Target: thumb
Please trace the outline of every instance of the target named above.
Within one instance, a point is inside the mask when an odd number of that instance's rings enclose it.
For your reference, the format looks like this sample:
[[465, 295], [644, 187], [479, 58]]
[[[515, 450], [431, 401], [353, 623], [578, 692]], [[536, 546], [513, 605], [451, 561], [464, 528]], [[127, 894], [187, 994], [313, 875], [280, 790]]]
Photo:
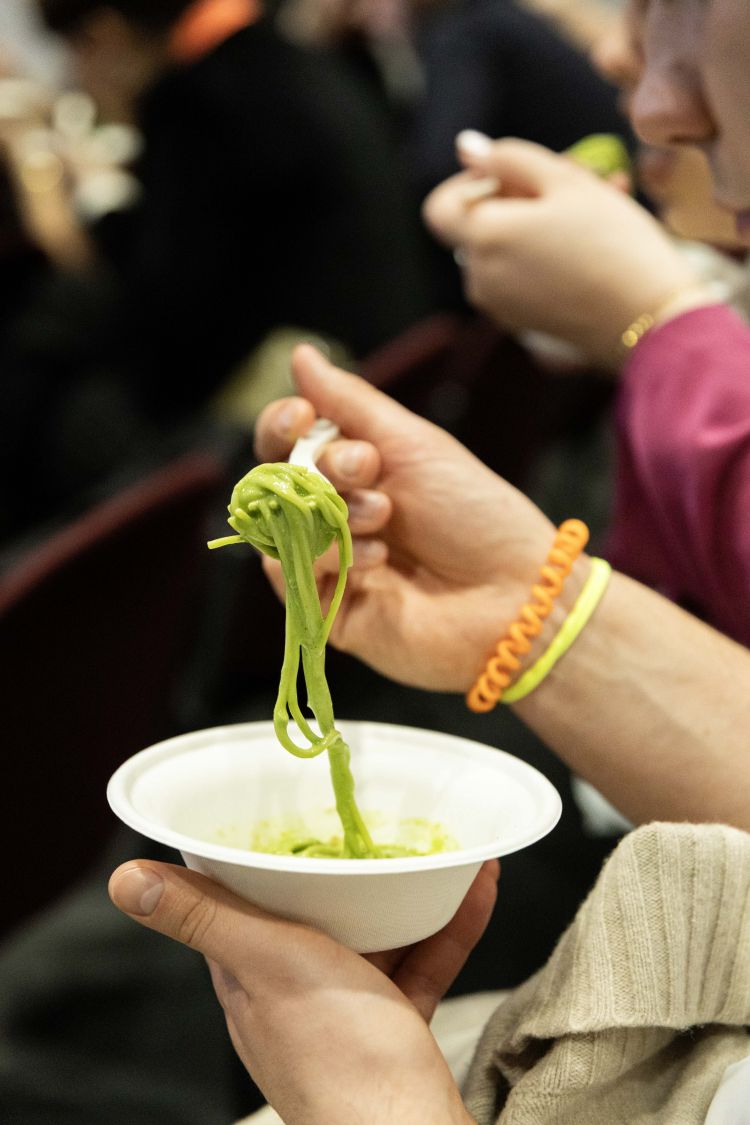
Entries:
[[493, 176], [501, 182], [503, 197], [532, 198], [543, 194], [556, 185], [569, 169], [569, 160], [540, 145], [529, 141], [512, 138], [508, 138], [492, 141], [484, 135], [473, 130], [465, 130], [456, 138], [456, 147], [459, 160], [465, 168], [474, 172]]
[[379, 448], [389, 440], [414, 440], [429, 424], [360, 377], [341, 370], [333, 365], [314, 346], [303, 344], [295, 348], [292, 358], [292, 372], [299, 393], [313, 405], [320, 416], [329, 418], [337, 423], [345, 437], [367, 441]]
[[149, 861], [131, 861], [118, 868], [109, 879], [109, 895], [115, 906], [145, 927], [161, 933], [201, 953], [228, 969], [241, 966], [258, 946], [265, 933], [276, 925], [277, 921], [202, 875], [177, 866]]

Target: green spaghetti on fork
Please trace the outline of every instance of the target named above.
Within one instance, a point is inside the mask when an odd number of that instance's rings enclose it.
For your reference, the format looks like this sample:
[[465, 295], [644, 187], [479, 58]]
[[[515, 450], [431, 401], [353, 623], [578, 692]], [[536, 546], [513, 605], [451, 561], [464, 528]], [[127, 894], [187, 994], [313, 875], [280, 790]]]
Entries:
[[[373, 858], [383, 854], [374, 844], [355, 799], [349, 748], [335, 726], [332, 702], [325, 674], [325, 646], [344, 593], [348, 569], [352, 561], [352, 544], [346, 504], [326, 478], [313, 469], [287, 463], [270, 463], [257, 466], [237, 483], [230, 498], [228, 523], [237, 534], [209, 542], [210, 549], [245, 541], [281, 563], [286, 587], [285, 649], [278, 694], [274, 709], [274, 730], [284, 749], [301, 758], [313, 758], [327, 750], [337, 811], [343, 827], [343, 851], [330, 846], [313, 841], [296, 854]], [[323, 616], [312, 564], [336, 540], [339, 553], [339, 574], [330, 608]], [[320, 729], [320, 735], [311, 726], [299, 705], [297, 685], [300, 661], [307, 691], [308, 703]], [[288, 733], [289, 720], [293, 718], [308, 745], [299, 746]], [[393, 855], [393, 849], [382, 849]]]

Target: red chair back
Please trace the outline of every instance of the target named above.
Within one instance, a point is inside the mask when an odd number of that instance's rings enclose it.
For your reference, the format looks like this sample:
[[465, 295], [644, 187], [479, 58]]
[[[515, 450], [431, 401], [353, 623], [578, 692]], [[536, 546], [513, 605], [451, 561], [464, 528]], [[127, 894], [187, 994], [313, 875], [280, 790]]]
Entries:
[[550, 442], [586, 426], [604, 410], [612, 397], [612, 383], [584, 369], [553, 377], [515, 339], [478, 314], [445, 314], [426, 318], [369, 356], [359, 369], [362, 376], [411, 409], [448, 430], [494, 470], [516, 485], [523, 485], [538, 455]]
[[172, 695], [191, 628], [191, 618], [208, 554], [205, 547], [207, 517], [226, 490], [224, 467], [210, 454], [194, 453], [158, 471], [102, 503], [29, 552], [0, 581], [0, 663], [3, 685], [0, 737], [6, 769], [0, 789], [0, 845], [6, 861], [6, 890], [0, 901], [0, 933], [49, 902], [80, 877], [97, 857], [116, 824], [104, 798], [108, 776], [127, 756], [173, 732]]

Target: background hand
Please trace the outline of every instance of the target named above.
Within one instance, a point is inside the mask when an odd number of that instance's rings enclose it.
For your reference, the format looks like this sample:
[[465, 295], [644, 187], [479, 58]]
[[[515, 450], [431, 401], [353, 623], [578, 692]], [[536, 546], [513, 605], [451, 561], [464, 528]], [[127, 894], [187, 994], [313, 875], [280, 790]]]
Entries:
[[426, 1024], [484, 930], [495, 903], [499, 866], [496, 860], [484, 864], [457, 914], [443, 931], [411, 948], [373, 955], [371, 962], [310, 928], [269, 916], [197, 873], [164, 863], [137, 861], [122, 865], [109, 880], [113, 903], [142, 924], [204, 953], [235, 1049], [263, 1093], [289, 1125], [340, 1125], [363, 1119], [370, 1125], [397, 1120], [400, 1125], [470, 1122], [447, 1067]]
[[[425, 688], [460, 691], [469, 688], [503, 629], [515, 618], [555, 537], [552, 525], [531, 502], [486, 467], [451, 436], [397, 404], [359, 378], [336, 369], [307, 344], [296, 350], [293, 363], [296, 382], [304, 399], [283, 399], [265, 409], [256, 426], [256, 449], [262, 461], [286, 458], [296, 437], [307, 430], [317, 414], [334, 419], [349, 440], [332, 443], [319, 460], [320, 468], [349, 501], [374, 496], [369, 517], [352, 518], [359, 564], [353, 569], [331, 637], [332, 643], [356, 655], [391, 678]], [[332, 583], [338, 561], [332, 555], [319, 562], [323, 587]], [[267, 572], [278, 589], [282, 588], [278, 566], [264, 559]]]
[[[460, 250], [466, 293], [471, 303], [509, 330], [533, 329], [557, 336], [580, 348], [593, 361], [617, 370], [627, 354], [620, 344], [621, 333], [643, 312], [655, 312], [678, 292], [698, 286], [698, 278], [657, 221], [637, 203], [574, 162], [530, 142], [510, 140], [483, 143], [459, 146], [459, 156], [468, 170], [437, 187], [424, 203], [424, 218], [439, 239]], [[501, 183], [500, 195], [467, 205], [464, 193], [472, 175], [495, 176]]]

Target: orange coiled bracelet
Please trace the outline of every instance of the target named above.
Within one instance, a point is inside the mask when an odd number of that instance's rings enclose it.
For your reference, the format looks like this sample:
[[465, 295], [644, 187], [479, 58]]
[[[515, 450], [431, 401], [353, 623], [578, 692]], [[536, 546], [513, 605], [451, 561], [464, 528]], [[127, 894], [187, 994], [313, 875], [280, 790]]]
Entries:
[[584, 549], [589, 539], [589, 530], [584, 522], [571, 518], [561, 524], [545, 563], [540, 570], [540, 581], [531, 588], [532, 600], [522, 606], [518, 616], [496, 647], [495, 653], [489, 658], [485, 669], [467, 695], [466, 700], [468, 707], [474, 712], [489, 712], [499, 702], [521, 666], [519, 658], [530, 651], [533, 639], [541, 633], [546, 618], [549, 614], [575, 561]]

